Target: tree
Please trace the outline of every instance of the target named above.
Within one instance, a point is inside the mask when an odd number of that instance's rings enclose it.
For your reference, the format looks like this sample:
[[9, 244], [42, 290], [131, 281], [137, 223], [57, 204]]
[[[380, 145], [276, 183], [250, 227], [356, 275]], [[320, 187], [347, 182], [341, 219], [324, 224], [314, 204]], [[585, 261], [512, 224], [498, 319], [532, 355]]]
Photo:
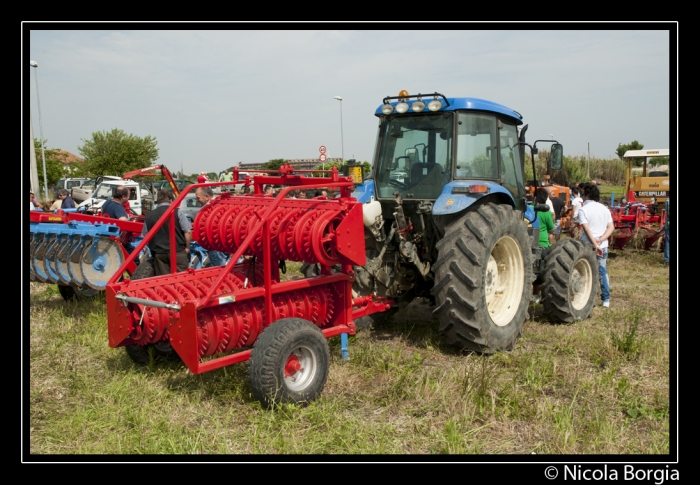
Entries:
[[[59, 179], [73, 175], [69, 166], [63, 163], [68, 154], [62, 152], [58, 149], [49, 149], [46, 145], [47, 140], [34, 139], [35, 151], [37, 159], [37, 171], [40, 185], [43, 189], [44, 184], [42, 151], [41, 148], [43, 141], [44, 152], [46, 159], [46, 176], [48, 187], [53, 187]], [[78, 172], [76, 175], [81, 176]]]
[[264, 170], [279, 170], [279, 169], [282, 165], [286, 164], [286, 160], [284, 159], [274, 159], [262, 164], [261, 168]]
[[[620, 159], [623, 159], [625, 153], [629, 150], [642, 150], [644, 147], [644, 145], [640, 144], [636, 139], [629, 144], [624, 145], [619, 143], [617, 148], [616, 153]], [[643, 159], [639, 158], [632, 160], [633, 164], [638, 167], [642, 165]]]
[[[326, 162], [320, 163], [312, 168], [315, 170], [331, 170], [333, 166], [337, 167], [339, 173], [342, 174], [343, 172], [343, 168], [347, 163], [333, 161], [335, 162]], [[312, 176], [317, 177], [329, 177], [330, 175], [319, 172], [311, 173]]]
[[369, 162], [365, 161], [361, 163], [362, 169], [363, 177], [370, 173], [371, 171], [371, 165]]
[[81, 139], [84, 143], [78, 150], [85, 160], [83, 164], [83, 172], [87, 175], [92, 177], [104, 175], [121, 175], [126, 172], [150, 166], [158, 159], [159, 150], [156, 146], [157, 142], [155, 137], [148, 136], [141, 138], [132, 134], [127, 134], [122, 130], [115, 128], [109, 132], [94, 132], [89, 140]]

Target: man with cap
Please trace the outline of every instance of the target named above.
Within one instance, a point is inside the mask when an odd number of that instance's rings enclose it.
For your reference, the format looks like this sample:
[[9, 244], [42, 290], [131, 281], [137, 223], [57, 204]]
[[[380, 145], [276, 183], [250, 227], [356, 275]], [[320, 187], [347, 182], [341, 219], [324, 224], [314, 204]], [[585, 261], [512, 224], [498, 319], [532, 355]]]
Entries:
[[208, 181], [209, 181], [209, 179], [206, 174], [206, 172], [202, 171], [200, 175], [199, 175], [197, 179], [197, 183], [204, 183]]

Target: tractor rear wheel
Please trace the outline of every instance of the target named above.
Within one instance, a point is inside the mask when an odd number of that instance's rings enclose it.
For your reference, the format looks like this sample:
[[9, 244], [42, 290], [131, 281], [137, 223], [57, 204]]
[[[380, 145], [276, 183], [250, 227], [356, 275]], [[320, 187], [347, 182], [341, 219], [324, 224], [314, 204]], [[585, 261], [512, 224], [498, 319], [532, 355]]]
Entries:
[[250, 383], [253, 394], [264, 406], [269, 407], [280, 403], [307, 404], [319, 396], [325, 385], [328, 376], [330, 361], [330, 352], [327, 339], [318, 327], [306, 320], [298, 318], [286, 318], [277, 321], [265, 328], [255, 343], [251, 353], [249, 372]]
[[542, 284], [541, 289], [544, 314], [548, 316], [550, 320], [567, 323], [581, 320], [587, 318], [591, 315], [598, 289], [598, 265], [595, 253], [591, 247], [580, 240], [568, 238], [562, 239], [553, 246], [545, 258], [545, 269], [541, 276]]
[[528, 315], [527, 311], [532, 289], [532, 272], [530, 239], [521, 213], [506, 205], [486, 203], [469, 211], [446, 228], [444, 238], [437, 243], [438, 258], [433, 266], [435, 274], [435, 284], [431, 291], [436, 299], [436, 308], [433, 313], [437, 315], [440, 323], [439, 330], [449, 344], [453, 344], [465, 349], [487, 354], [503, 350], [510, 350], [521, 333], [522, 326]]

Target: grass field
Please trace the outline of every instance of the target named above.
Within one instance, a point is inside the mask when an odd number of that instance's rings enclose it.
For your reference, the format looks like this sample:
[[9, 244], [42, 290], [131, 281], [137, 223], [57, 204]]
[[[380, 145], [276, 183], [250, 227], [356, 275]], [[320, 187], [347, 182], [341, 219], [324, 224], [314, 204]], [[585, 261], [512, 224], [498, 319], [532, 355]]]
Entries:
[[[320, 399], [305, 407], [283, 406], [267, 411], [250, 395], [247, 362], [195, 376], [179, 362], [156, 359], [150, 367], [137, 367], [121, 348], [109, 348], [104, 296], [88, 301], [65, 303], [54, 285], [30, 283], [29, 315], [24, 321], [29, 360], [23, 378], [29, 425], [24, 440], [31, 455], [260, 454], [394, 455], [479, 454], [668, 454], [673, 428], [671, 403], [671, 350], [677, 343], [670, 339], [669, 296], [669, 268], [663, 266], [661, 252], [613, 251], [608, 262], [611, 282], [611, 309], [595, 306], [592, 318], [571, 325], [552, 324], [542, 319], [542, 306], [533, 304], [515, 350], [486, 357], [463, 353], [441, 344], [435, 319], [425, 301], [414, 301], [396, 315], [391, 325], [361, 331], [350, 339], [350, 361], [341, 361], [338, 336], [330, 340], [333, 355], [329, 379]], [[289, 263], [289, 271], [298, 271], [298, 265]]]

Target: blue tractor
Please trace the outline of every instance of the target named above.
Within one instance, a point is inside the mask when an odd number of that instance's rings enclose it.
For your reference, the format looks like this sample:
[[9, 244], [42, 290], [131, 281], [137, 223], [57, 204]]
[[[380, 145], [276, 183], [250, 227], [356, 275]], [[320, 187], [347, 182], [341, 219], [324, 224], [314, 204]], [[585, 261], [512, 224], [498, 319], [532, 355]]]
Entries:
[[[527, 128], [518, 112], [494, 102], [473, 98], [449, 98], [439, 93], [411, 95], [404, 91], [397, 96], [386, 96], [374, 114], [380, 119], [372, 172], [352, 194], [363, 203], [367, 265], [356, 268], [355, 292], [359, 295], [375, 294], [393, 299], [398, 304], [390, 311], [369, 316], [375, 325], [391, 317], [399, 308], [417, 297], [427, 298], [434, 307], [440, 330], [447, 342], [465, 349], [487, 354], [512, 349], [528, 316], [530, 301], [541, 301], [545, 315], [558, 322], [571, 322], [591, 316], [598, 285], [596, 257], [593, 248], [576, 239], [564, 238], [547, 249], [538, 246], [539, 227], [535, 210], [549, 210], [544, 206], [529, 206], [526, 200], [524, 177], [525, 146], [537, 154], [536, 143], [531, 146], [524, 141]], [[561, 168], [563, 147], [551, 141], [551, 167]]]

